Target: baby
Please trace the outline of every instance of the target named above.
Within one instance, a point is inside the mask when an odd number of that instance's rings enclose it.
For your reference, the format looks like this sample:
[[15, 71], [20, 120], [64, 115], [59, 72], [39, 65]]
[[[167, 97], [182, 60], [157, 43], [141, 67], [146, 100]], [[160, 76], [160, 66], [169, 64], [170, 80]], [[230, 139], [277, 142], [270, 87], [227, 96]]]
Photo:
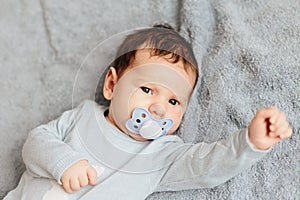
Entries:
[[101, 106], [92, 101], [85, 101], [76, 108], [65, 112], [57, 119], [36, 128], [30, 133], [23, 149], [23, 158], [27, 169], [24, 173], [17, 188], [8, 194], [4, 200], [15, 199], [42, 200], [53, 199], [105, 199], [140, 200], [157, 191], [173, 191], [209, 187], [213, 187], [223, 183], [252, 165], [264, 156], [272, 146], [281, 140], [290, 137], [292, 132], [284, 114], [275, 107], [271, 107], [258, 111], [248, 128], [231, 134], [227, 139], [212, 143], [185, 144], [177, 135], [172, 135], [179, 127], [198, 77], [197, 63], [190, 45], [176, 32], [167, 26], [158, 26], [137, 31], [128, 36], [119, 48], [118, 57], [109, 68], [104, 81], [103, 92], [104, 97], [111, 102], [109, 107]]

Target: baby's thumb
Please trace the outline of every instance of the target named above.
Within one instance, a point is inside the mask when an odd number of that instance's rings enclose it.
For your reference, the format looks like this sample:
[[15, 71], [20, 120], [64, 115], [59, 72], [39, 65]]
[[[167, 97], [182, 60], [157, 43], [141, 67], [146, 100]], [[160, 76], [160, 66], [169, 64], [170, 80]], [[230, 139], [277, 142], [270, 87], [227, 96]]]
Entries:
[[89, 183], [90, 185], [94, 185], [97, 184], [97, 180], [99, 176], [100, 177], [104, 171], [105, 169], [104, 167], [98, 166], [90, 166], [87, 170], [87, 174], [89, 178]]
[[87, 174], [90, 186], [91, 185], [96, 185], [97, 183], [97, 172], [95, 168], [91, 166], [89, 168], [88, 166], [87, 173]]

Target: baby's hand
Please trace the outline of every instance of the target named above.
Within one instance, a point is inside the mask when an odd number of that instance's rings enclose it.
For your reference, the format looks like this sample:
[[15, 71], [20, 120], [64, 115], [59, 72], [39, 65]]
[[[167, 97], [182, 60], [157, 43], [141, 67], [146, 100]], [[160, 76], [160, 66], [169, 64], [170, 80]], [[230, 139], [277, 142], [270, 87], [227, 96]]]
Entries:
[[285, 114], [281, 112], [275, 107], [268, 107], [270, 108], [263, 109], [257, 112], [255, 116], [249, 126], [249, 139], [252, 144], [257, 148], [261, 150], [265, 150], [271, 147], [281, 140], [290, 137], [292, 134], [292, 130], [289, 125], [290, 124], [286, 121], [286, 117]]
[[65, 171], [61, 179], [63, 186], [64, 190], [69, 193], [72, 193], [79, 190], [82, 187], [89, 185], [96, 185], [97, 181], [97, 171], [91, 166], [87, 160], [80, 160]]

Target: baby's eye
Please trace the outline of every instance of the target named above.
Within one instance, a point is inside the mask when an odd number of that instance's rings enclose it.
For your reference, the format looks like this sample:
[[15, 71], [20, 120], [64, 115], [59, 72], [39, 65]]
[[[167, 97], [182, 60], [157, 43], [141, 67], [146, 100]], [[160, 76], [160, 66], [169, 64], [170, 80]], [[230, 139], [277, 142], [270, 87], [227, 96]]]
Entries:
[[150, 88], [142, 86], [143, 87], [140, 87], [142, 91], [148, 94], [150, 94], [148, 93], [152, 94], [152, 90]]
[[170, 104], [174, 105], [178, 105], [179, 103], [180, 102], [174, 99], [170, 99], [169, 102]]

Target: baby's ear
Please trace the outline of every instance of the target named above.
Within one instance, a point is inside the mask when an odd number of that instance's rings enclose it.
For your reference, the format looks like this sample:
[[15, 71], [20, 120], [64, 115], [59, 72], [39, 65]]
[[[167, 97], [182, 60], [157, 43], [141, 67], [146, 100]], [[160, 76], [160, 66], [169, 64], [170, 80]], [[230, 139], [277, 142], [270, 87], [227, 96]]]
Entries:
[[116, 85], [118, 78], [118, 76], [115, 68], [114, 67], [110, 67], [106, 75], [103, 88], [103, 93], [104, 97], [108, 100], [111, 100], [113, 95], [115, 85]]

